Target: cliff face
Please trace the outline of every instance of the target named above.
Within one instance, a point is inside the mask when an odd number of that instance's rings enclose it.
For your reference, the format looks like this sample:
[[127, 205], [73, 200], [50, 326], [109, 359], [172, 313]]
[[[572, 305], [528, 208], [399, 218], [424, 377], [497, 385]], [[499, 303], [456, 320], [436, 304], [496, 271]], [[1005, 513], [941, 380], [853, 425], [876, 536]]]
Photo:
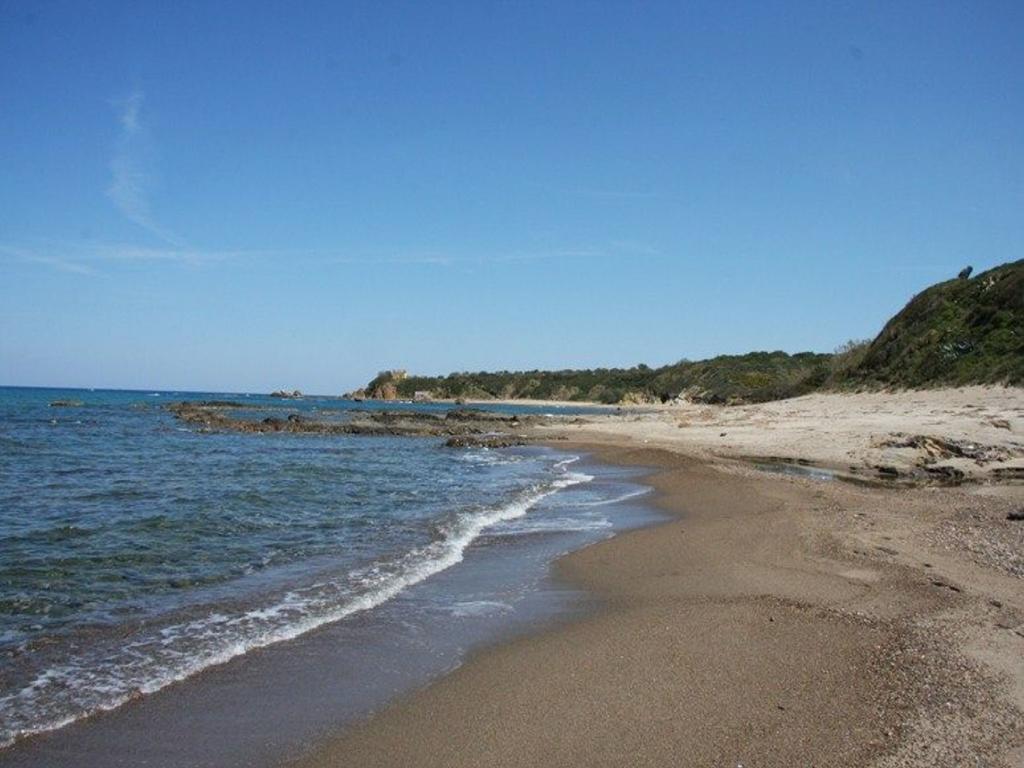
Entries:
[[367, 398], [379, 400], [394, 400], [399, 398], [399, 385], [409, 377], [404, 369], [395, 369], [380, 372], [362, 391]]
[[386, 382], [379, 385], [370, 391], [370, 398], [378, 400], [396, 400], [399, 396], [397, 386], [394, 382]]

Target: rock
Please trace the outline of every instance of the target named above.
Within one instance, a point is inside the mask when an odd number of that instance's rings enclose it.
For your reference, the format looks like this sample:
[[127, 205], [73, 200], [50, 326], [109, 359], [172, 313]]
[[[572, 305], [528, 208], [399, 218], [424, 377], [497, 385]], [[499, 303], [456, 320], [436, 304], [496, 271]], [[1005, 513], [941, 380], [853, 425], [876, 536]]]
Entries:
[[993, 469], [991, 473], [994, 478], [1001, 481], [1024, 481], [1024, 467], [1020, 466], [1011, 466], [1009, 467], [998, 467]]
[[445, 447], [460, 448], [506, 448], [525, 444], [525, 439], [514, 435], [504, 434], [495, 434], [493, 435], [458, 435], [450, 437], [445, 443]]
[[183, 422], [195, 425], [203, 432], [278, 433], [332, 435], [397, 436], [431, 436], [461, 439], [466, 446], [502, 447], [522, 444], [527, 438], [508, 434], [508, 428], [528, 427], [543, 421], [543, 417], [528, 415], [512, 416], [491, 412], [466, 409], [456, 409], [445, 414], [411, 411], [354, 411], [348, 419], [323, 421], [307, 415], [291, 414], [284, 418], [271, 416], [260, 421], [233, 417], [228, 410], [193, 402], [180, 402], [167, 405], [167, 409]]
[[398, 400], [398, 390], [396, 385], [393, 381], [388, 381], [378, 386], [371, 391], [369, 395], [371, 399], [382, 400]]
[[619, 402], [624, 405], [645, 405], [659, 402], [656, 398], [646, 393], [639, 391], [626, 391], [621, 397]]
[[63, 400], [56, 400], [49, 403], [49, 407], [81, 407], [85, 405], [82, 401], [71, 399], [67, 399]]
[[925, 467], [925, 471], [931, 476], [946, 482], [956, 484], [960, 483], [964, 477], [964, 472], [957, 468], [945, 465], [941, 466], [933, 466]]
[[1011, 428], [1010, 422], [1006, 419], [993, 418], [989, 422], [991, 426], [1001, 429], [1010, 430]]
[[1006, 519], [1010, 521], [1024, 521], [1024, 507], [1017, 510], [1012, 511], [1007, 514]]
[[899, 476], [899, 470], [894, 467], [886, 465], [876, 465], [875, 468], [879, 475], [888, 478], [895, 478]]
[[957, 274], [959, 279], [968, 279], [973, 271], [973, 266], [967, 266]]
[[445, 420], [456, 421], [510, 421], [517, 420], [515, 416], [507, 416], [497, 412], [468, 408], [450, 409], [445, 416]]
[[269, 397], [288, 399], [298, 399], [303, 397], [302, 392], [296, 389], [290, 392], [285, 390], [278, 390], [271, 393]]
[[939, 437], [923, 435], [909, 435], [897, 433], [880, 443], [880, 447], [903, 448], [913, 448], [922, 451], [928, 459], [935, 461], [952, 458], [966, 458], [981, 464], [1013, 458], [1014, 452], [1002, 446], [990, 446]]

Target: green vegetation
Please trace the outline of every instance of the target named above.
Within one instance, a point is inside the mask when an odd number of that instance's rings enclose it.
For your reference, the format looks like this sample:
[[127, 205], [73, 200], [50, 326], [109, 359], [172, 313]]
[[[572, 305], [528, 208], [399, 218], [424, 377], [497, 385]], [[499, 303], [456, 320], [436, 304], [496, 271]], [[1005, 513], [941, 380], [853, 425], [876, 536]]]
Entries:
[[684, 360], [668, 366], [581, 370], [455, 373], [440, 377], [407, 375], [405, 371], [382, 371], [361, 394], [377, 398], [413, 398], [416, 392], [429, 392], [432, 397], [456, 399], [543, 399], [613, 403], [662, 403], [681, 396], [696, 402], [713, 403], [759, 402], [791, 397], [822, 389], [875, 388], [884, 387], [911, 388], [978, 383], [1024, 384], [1024, 260], [998, 267], [971, 279], [953, 279], [925, 289], [889, 322], [875, 340], [848, 341], [830, 354], [805, 352], [791, 355], [781, 351], [726, 355], [698, 362]]
[[417, 391], [429, 391], [436, 398], [493, 399], [545, 399], [610, 403], [628, 402], [637, 403], [667, 401], [685, 392], [691, 400], [713, 403], [744, 401], [756, 402], [801, 394], [813, 388], [828, 376], [830, 355], [812, 353], [756, 352], [738, 356], [723, 356], [700, 362], [683, 361], [656, 369], [640, 364], [632, 368], [548, 371], [454, 373], [443, 377], [406, 376], [397, 378], [390, 372], [383, 372], [367, 385], [367, 394], [381, 393], [393, 385], [399, 398], [412, 398]]
[[995, 268], [970, 279], [955, 279], [934, 285], [914, 297], [905, 308], [889, 321], [878, 336], [862, 351], [859, 363], [835, 374], [830, 383], [837, 386], [917, 388], [974, 384], [1024, 384], [1024, 259]]

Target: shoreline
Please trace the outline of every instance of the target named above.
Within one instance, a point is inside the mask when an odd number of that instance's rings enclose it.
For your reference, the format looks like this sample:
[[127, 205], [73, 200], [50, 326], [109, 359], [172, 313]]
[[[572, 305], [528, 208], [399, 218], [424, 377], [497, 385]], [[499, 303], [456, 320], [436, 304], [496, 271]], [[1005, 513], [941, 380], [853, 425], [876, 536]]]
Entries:
[[[817, 765], [826, 754], [830, 765], [960, 765], [968, 756], [996, 762], [1019, 760], [1024, 699], [1024, 671], [1014, 666], [1022, 647], [1013, 628], [1024, 623], [1024, 594], [1019, 579], [914, 546], [913, 536], [936, 504], [934, 488], [888, 489], [858, 487], [839, 482], [780, 476], [698, 454], [606, 437], [596, 442], [584, 435], [557, 443], [558, 449], [584, 451], [603, 463], [653, 468], [639, 479], [656, 490], [645, 502], [673, 515], [669, 522], [620, 534], [556, 560], [555, 576], [596, 596], [599, 606], [595, 614], [475, 653], [458, 670], [394, 703], [363, 723], [329, 737], [289, 765], [313, 768], [347, 765], [668, 765]], [[979, 498], [996, 517], [1009, 502], [999, 494], [983, 495], [974, 489], [942, 490], [948, 510]]]
[[[567, 621], [592, 609], [591, 596], [552, 579], [549, 565], [561, 554], [605, 537], [612, 531], [647, 525], [659, 517], [632, 499], [646, 490], [634, 481], [637, 473], [608, 467], [556, 448], [537, 447], [513, 450], [546, 454], [569, 476], [578, 471], [590, 480], [561, 483], [556, 474], [552, 491], [534, 503], [533, 517], [512, 520], [510, 530], [483, 531], [460, 562], [410, 586], [378, 606], [323, 625], [290, 640], [258, 648], [104, 712], [97, 712], [60, 728], [23, 737], [0, 752], [0, 765], [100, 766], [145, 764], [173, 768], [216, 764], [220, 766], [266, 766], [279, 764], [326, 730], [364, 719], [368, 713], [386, 707], [397, 695], [433, 682], [460, 664], [467, 653]], [[225, 733], [223, 723], [234, 723]]]
[[[577, 593], [593, 611], [558, 611], [543, 622], [511, 610], [522, 632], [492, 632], [460, 647], [449, 665], [436, 666], [440, 644], [415, 630], [398, 658], [435, 671], [403, 684], [380, 658], [381, 647], [404, 642], [385, 626], [402, 612], [355, 621], [366, 648], [361, 659], [344, 656], [345, 626], [331, 626], [211, 669], [186, 683], [53, 733], [17, 755], [0, 751], [0, 764], [37, 764], [40, 755], [71, 765], [131, 764], [157, 751], [160, 765], [301, 765], [668, 765], [812, 765], [828, 754], [830, 765], [1024, 765], [1024, 523], [1010, 521], [1024, 503], [1024, 485], [1013, 482], [1024, 465], [1024, 390], [970, 388], [931, 392], [816, 396], [760, 405], [604, 413], [524, 424], [524, 439], [561, 452], [579, 453], [652, 489], [635, 506], [668, 514], [669, 521], [618, 535], [558, 558], [548, 569], [554, 590]], [[470, 605], [482, 583], [501, 590], [523, 575], [510, 559], [502, 572], [471, 555], [478, 568], [471, 577], [450, 570], [426, 580], [398, 601], [438, 605], [462, 582]], [[858, 482], [879, 461], [899, 468], [901, 483]], [[382, 693], [373, 706], [352, 712], [350, 698], [371, 681]], [[963, 468], [959, 485], [935, 482], [925, 470], [935, 465]]]

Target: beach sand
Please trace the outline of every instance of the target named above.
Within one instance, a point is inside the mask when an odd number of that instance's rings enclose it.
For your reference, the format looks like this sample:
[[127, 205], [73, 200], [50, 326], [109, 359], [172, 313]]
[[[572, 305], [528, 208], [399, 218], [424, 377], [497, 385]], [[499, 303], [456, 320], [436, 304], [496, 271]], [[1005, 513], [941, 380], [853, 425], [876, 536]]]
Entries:
[[[893, 432], [911, 432], [1002, 445], [1012, 454], [1021, 443], [1024, 395], [1020, 390], [976, 390], [899, 395], [820, 396], [739, 409], [697, 406], [587, 418], [556, 435], [559, 447], [590, 451], [603, 461], [648, 467], [657, 505], [674, 516], [669, 523], [617, 536], [559, 560], [558, 575], [599, 595], [603, 608], [586, 618], [478, 653], [456, 671], [346, 731], [325, 739], [293, 764], [304, 766], [783, 766], [1024, 765], [1024, 524], [1005, 517], [1024, 503], [1024, 487], [1002, 483], [873, 487], [762, 472], [737, 457], [786, 455], [832, 465], [871, 466], [878, 451], [896, 450], [884, 459], [910, 469], [922, 460], [913, 450], [878, 447], [878, 441]], [[1015, 466], [1018, 458], [1003, 454], [967, 469], [991, 482], [994, 465]]]

